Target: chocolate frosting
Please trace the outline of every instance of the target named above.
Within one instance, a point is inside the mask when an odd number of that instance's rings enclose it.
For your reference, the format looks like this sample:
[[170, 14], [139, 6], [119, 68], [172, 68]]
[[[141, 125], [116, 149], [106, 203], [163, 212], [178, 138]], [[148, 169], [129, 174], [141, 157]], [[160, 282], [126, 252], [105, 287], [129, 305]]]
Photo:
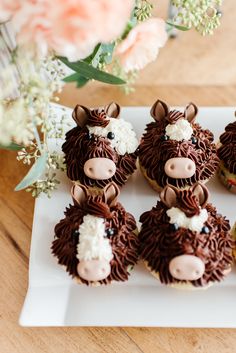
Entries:
[[[213, 175], [217, 168], [219, 161], [217, 156], [216, 147], [213, 141], [213, 134], [208, 130], [202, 129], [200, 125], [195, 123], [191, 123], [193, 130], [193, 135], [197, 140], [196, 144], [192, 143], [192, 141], [184, 141], [180, 142], [175, 140], [162, 140], [162, 136], [165, 135], [165, 128], [170, 123], [175, 123], [180, 118], [184, 118], [183, 114], [177, 111], [172, 111], [166, 118], [150, 123], [146, 126], [146, 131], [142, 139], [139, 150], [139, 157], [141, 166], [145, 168], [147, 175], [150, 179], [154, 180], [162, 187], [168, 184], [170, 184], [179, 188], [182, 188], [188, 185], [192, 185], [199, 181], [203, 181], [209, 178]], [[190, 178], [175, 179], [167, 176], [164, 170], [165, 163], [171, 158], [175, 158], [176, 157], [181, 157], [190, 158], [196, 165], [196, 173]]]
[[184, 212], [187, 217], [192, 217], [199, 214], [200, 212], [200, 207], [199, 200], [195, 194], [194, 194], [188, 190], [178, 190], [177, 194], [177, 198], [176, 202], [177, 202], [175, 207], [179, 208], [183, 212]]
[[137, 235], [133, 232], [136, 230], [136, 223], [134, 217], [124, 209], [120, 203], [110, 206], [105, 203], [100, 195], [96, 196], [91, 195], [87, 200], [81, 204], [69, 205], [65, 212], [65, 218], [60, 221], [55, 227], [55, 239], [52, 244], [52, 252], [58, 259], [58, 263], [65, 266], [67, 271], [72, 277], [76, 277], [82, 282], [86, 284], [90, 283], [78, 276], [77, 267], [79, 261], [76, 256], [77, 254], [77, 245], [79, 241], [79, 225], [83, 222], [83, 218], [86, 214], [90, 214], [99, 217], [105, 218], [106, 222], [106, 229], [112, 228], [114, 232], [114, 235], [110, 236], [110, 241], [114, 258], [111, 261], [111, 273], [106, 279], [99, 281], [102, 284], [107, 284], [113, 281], [126, 281], [129, 275], [128, 268], [129, 266], [133, 266], [137, 263], [138, 257], [139, 240]]
[[[127, 153], [123, 156], [118, 154], [115, 149], [111, 147], [110, 140], [107, 138], [90, 135], [86, 126], [82, 127], [77, 126], [66, 133], [66, 140], [62, 147], [62, 149], [65, 154], [65, 161], [67, 168], [67, 175], [71, 180], [79, 182], [88, 187], [97, 187], [102, 188], [112, 181], [116, 183], [118, 186], [122, 186], [126, 182], [128, 178], [135, 170], [138, 151], [130, 154]], [[97, 157], [110, 158], [116, 165], [116, 172], [111, 179], [103, 180], [95, 180], [86, 176], [84, 172], [84, 165], [87, 160], [91, 158], [95, 158]], [[102, 110], [94, 110], [90, 112], [87, 122], [88, 125], [95, 126], [106, 126], [109, 122], [106, 118], [106, 113]]]
[[95, 110], [90, 110], [89, 113], [87, 123], [87, 125], [92, 126], [100, 126], [105, 127], [109, 124], [109, 120], [105, 118], [107, 117], [106, 113], [104, 109], [93, 109]]
[[[224, 276], [224, 271], [232, 265], [233, 258], [232, 251], [235, 245], [230, 233], [230, 224], [222, 215], [218, 214], [215, 208], [210, 203], [205, 206], [208, 213], [208, 218], [204, 225], [210, 229], [208, 234], [199, 233], [182, 227], [175, 231], [169, 222], [169, 218], [166, 213], [167, 209], [163, 202], [159, 201], [156, 206], [150, 211], [143, 213], [140, 218], [142, 225], [139, 236], [140, 242], [140, 256], [145, 261], [151, 269], [159, 274], [161, 282], [167, 284], [185, 282], [174, 278], [169, 271], [169, 263], [174, 257], [185, 254], [194, 255], [200, 258], [205, 263], [205, 271], [202, 278], [190, 282], [195, 286], [204, 286], [211, 282], [220, 281]], [[186, 198], [186, 190], [184, 190], [182, 197], [186, 201], [179, 203], [177, 207], [187, 204], [194, 208], [198, 202], [193, 198]]]
[[236, 174], [236, 121], [232, 123], [231, 123], [226, 126], [225, 131], [220, 137], [221, 146], [218, 150], [218, 154], [219, 158], [223, 161], [225, 166], [229, 171], [231, 173]]

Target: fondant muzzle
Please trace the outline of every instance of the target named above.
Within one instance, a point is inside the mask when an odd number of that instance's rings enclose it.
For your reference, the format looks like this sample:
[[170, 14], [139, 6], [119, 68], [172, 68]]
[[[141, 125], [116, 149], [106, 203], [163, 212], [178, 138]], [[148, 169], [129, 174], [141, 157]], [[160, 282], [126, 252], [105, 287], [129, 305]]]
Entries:
[[168, 160], [165, 164], [164, 170], [167, 175], [168, 176], [175, 179], [185, 178], [189, 178], [193, 176], [194, 175], [196, 170], [196, 166], [194, 162], [191, 159], [183, 157], [175, 157], [177, 158], [172, 158]]
[[107, 158], [102, 158], [98, 157], [100, 158], [92, 158], [86, 161], [84, 165], [84, 172], [86, 176], [92, 179], [99, 180], [105, 180], [110, 178], [114, 175], [116, 171], [116, 167], [115, 163], [111, 160]]
[[110, 273], [111, 269], [110, 263], [108, 261], [104, 260], [105, 259], [101, 260], [93, 259], [95, 260], [81, 260], [77, 266], [77, 271], [80, 277], [88, 281], [99, 281], [104, 279], [107, 278]]
[[199, 257], [192, 255], [181, 255], [176, 257], [175, 257], [170, 261], [169, 266], [169, 271], [172, 276], [176, 279], [181, 280], [192, 281], [201, 278], [205, 271], [205, 266], [203, 262]]

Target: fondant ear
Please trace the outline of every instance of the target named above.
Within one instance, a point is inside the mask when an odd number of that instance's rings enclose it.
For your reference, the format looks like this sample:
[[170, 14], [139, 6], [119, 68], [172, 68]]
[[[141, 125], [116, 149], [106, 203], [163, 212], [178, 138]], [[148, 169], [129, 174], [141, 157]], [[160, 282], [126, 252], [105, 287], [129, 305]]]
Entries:
[[74, 201], [74, 203], [80, 204], [84, 202], [87, 198], [88, 196], [88, 192], [86, 187], [82, 185], [80, 185], [74, 184], [71, 189], [71, 195]]
[[193, 103], [189, 103], [186, 107], [184, 112], [185, 120], [186, 118], [189, 122], [193, 122], [194, 121], [196, 116], [198, 112], [198, 110], [197, 106]]
[[82, 127], [81, 128], [85, 126], [89, 115], [90, 114], [90, 110], [86, 107], [81, 105], [76, 105], [76, 106], [73, 111], [72, 116], [78, 126]]
[[120, 190], [118, 186], [113, 182], [111, 182], [104, 188], [103, 193], [104, 200], [108, 205], [112, 206], [116, 204], [117, 203], [117, 199], [120, 193]]
[[150, 112], [151, 116], [157, 121], [159, 121], [165, 118], [168, 114], [170, 109], [168, 105], [162, 101], [161, 100], [157, 100], [153, 105]]
[[207, 204], [209, 196], [209, 192], [206, 186], [200, 183], [196, 183], [192, 188], [194, 195], [196, 195], [199, 201], [199, 204], [203, 207]]
[[160, 194], [160, 198], [163, 203], [169, 208], [176, 206], [177, 203], [178, 189], [172, 186], [168, 185], [167, 184]]
[[118, 118], [120, 114], [120, 107], [117, 103], [113, 102], [111, 102], [111, 103], [105, 106], [104, 109], [107, 115], [110, 117], [114, 118]]

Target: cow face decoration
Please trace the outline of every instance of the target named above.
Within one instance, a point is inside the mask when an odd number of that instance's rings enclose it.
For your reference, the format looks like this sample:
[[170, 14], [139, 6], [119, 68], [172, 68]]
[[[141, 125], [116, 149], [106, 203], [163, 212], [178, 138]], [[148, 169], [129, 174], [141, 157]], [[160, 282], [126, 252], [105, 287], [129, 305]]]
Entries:
[[151, 110], [151, 114], [155, 121], [147, 125], [146, 130], [141, 142], [139, 155], [140, 165], [142, 170], [154, 187], [159, 190], [168, 184], [181, 188], [188, 187], [199, 181], [205, 182], [213, 175], [217, 168], [218, 164], [218, 158], [216, 152], [216, 147], [213, 141], [213, 134], [208, 130], [202, 129], [199, 124], [194, 123], [198, 110], [192, 102], [188, 105], [183, 113], [176, 110], [171, 111], [169, 107], [162, 101], [158, 100], [153, 106]]
[[119, 186], [123, 185], [136, 168], [137, 151], [138, 143], [135, 133], [130, 123], [120, 118], [120, 106], [115, 103], [111, 103], [103, 108], [91, 110], [81, 105], [77, 105], [74, 110], [72, 116], [78, 126], [69, 131], [66, 135], [66, 140], [62, 147], [62, 149], [65, 154], [65, 161], [67, 168], [67, 175], [71, 180], [79, 182], [88, 187], [102, 188], [112, 181]]
[[150, 269], [159, 276], [161, 282], [168, 284], [184, 283], [188, 282], [195, 287], [205, 287], [213, 282], [222, 280], [226, 274], [230, 271], [233, 259], [232, 254], [234, 243], [230, 233], [230, 226], [228, 221], [224, 217], [220, 215], [212, 205], [207, 203], [208, 199], [208, 191], [204, 185], [198, 183], [186, 190], [179, 190], [172, 186], [166, 186], [160, 195], [160, 200], [152, 210], [143, 214], [140, 219], [142, 226], [139, 236], [140, 240], [140, 251], [141, 257]]
[[52, 244], [52, 252], [58, 259], [59, 264], [63, 265], [72, 277], [76, 278], [78, 282], [89, 284], [107, 284], [113, 281], [128, 281], [129, 271], [135, 265], [138, 259], [138, 253], [139, 241], [136, 233], [136, 223], [134, 218], [130, 213], [126, 212], [122, 205], [117, 200], [119, 193], [119, 189], [115, 183], [110, 183], [98, 194], [80, 185], [74, 185], [72, 188], [72, 196], [74, 200], [74, 205], [70, 205], [65, 212], [65, 218], [60, 221], [55, 227], [55, 239]]

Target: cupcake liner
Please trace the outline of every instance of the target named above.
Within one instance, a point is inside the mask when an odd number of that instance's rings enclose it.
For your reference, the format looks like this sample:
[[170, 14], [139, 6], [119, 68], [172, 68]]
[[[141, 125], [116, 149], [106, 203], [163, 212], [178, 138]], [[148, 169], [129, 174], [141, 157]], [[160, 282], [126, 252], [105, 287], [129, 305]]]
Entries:
[[231, 192], [236, 194], [236, 175], [232, 173], [230, 173], [226, 167], [225, 167], [223, 162], [221, 161], [219, 166], [218, 173], [218, 177], [222, 184]]

